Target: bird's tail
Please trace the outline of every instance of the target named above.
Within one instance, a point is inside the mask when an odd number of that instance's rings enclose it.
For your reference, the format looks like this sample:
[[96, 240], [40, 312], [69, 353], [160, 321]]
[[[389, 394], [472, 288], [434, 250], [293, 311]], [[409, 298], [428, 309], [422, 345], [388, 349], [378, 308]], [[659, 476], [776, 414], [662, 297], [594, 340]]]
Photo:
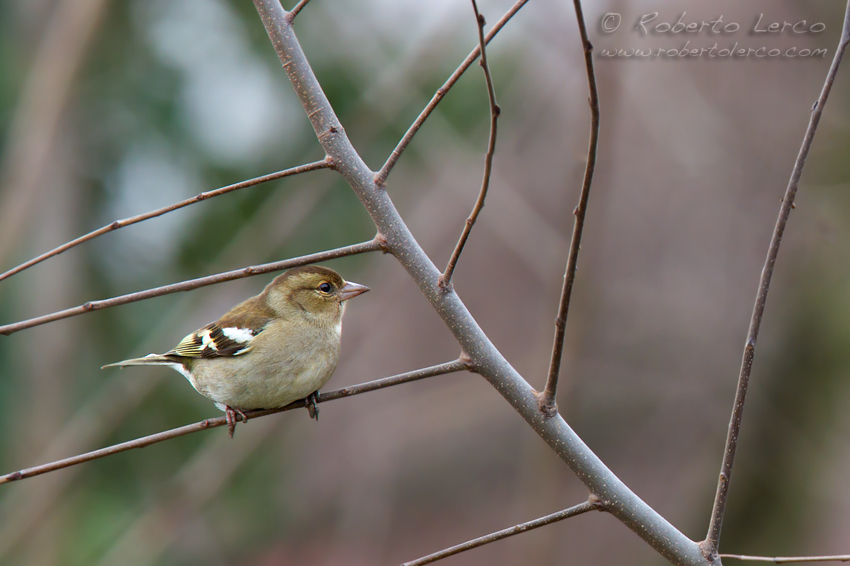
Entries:
[[175, 361], [162, 355], [156, 354], [149, 354], [141, 358], [130, 359], [102, 366], [101, 369], [104, 369], [112, 367], [117, 367], [121, 368], [129, 366], [161, 365], [174, 365]]

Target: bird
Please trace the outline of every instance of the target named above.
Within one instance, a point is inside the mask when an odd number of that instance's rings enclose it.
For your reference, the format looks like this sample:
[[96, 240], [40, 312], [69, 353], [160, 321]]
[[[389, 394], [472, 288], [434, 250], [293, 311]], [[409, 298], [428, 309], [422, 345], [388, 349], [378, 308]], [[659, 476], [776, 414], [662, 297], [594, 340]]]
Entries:
[[369, 287], [344, 280], [336, 271], [322, 266], [308, 265], [292, 269], [275, 278], [261, 293], [238, 304], [217, 320], [187, 335], [172, 349], [162, 354], [151, 354], [106, 365], [101, 368], [136, 366], [167, 366], [182, 374], [199, 393], [212, 400], [225, 414], [231, 439], [240, 416], [247, 423], [246, 410], [279, 408], [301, 399], [307, 399], [310, 416], [318, 419], [317, 391], [325, 385], [337, 367], [340, 355], [342, 320], [348, 300], [369, 291]]

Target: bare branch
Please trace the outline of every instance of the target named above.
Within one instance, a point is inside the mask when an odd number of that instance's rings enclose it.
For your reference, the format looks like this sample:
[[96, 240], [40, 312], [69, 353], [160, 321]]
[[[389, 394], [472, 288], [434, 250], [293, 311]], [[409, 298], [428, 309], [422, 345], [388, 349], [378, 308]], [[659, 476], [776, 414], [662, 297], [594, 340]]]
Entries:
[[850, 555], [817, 556], [799, 557], [769, 557], [745, 555], [727, 554], [719, 554], [720, 558], [724, 559], [726, 558], [744, 561], [755, 561], [777, 563], [816, 562], [839, 561], [843, 562], [850, 561]]
[[540, 410], [546, 415], [551, 416], [557, 413], [556, 397], [565, 335], [565, 328], [569, 310], [572, 289], [576, 274], [578, 256], [581, 246], [581, 240], [589, 195], [595, 168], [598, 144], [600, 114], [598, 93], [592, 56], [592, 45], [589, 41], [580, 0], [573, 0], [584, 53], [589, 92], [589, 102], [591, 113], [591, 127], [586, 167], [578, 205], [574, 211], [575, 220], [557, 317], [555, 323], [555, 336], [547, 381], [544, 391], [540, 397]]
[[559, 415], [546, 419], [540, 412], [536, 393], [488, 338], [454, 290], [439, 288], [440, 272], [415, 239], [395, 207], [389, 195], [352, 145], [311, 68], [284, 11], [276, 0], [253, 0], [282, 65], [325, 151], [362, 203], [384, 239], [385, 247], [406, 270], [456, 339], [467, 356], [474, 371], [482, 375], [570, 468], [589, 490], [600, 498], [606, 509], [666, 558], [676, 564], [706, 566], [708, 561], [698, 546], [636, 495], [604, 464]]
[[384, 249], [383, 239], [377, 235], [374, 239], [361, 243], [280, 261], [242, 268], [209, 276], [194, 279], [106, 299], [87, 302], [79, 306], [14, 323], [0, 326], [0, 335], [10, 335], [18, 331], [94, 311], [160, 296], [251, 276], [278, 271], [294, 267], [348, 256], [377, 251]]
[[705, 551], [711, 555], [717, 552], [736, 450], [750, 374], [752, 367], [757, 340], [775, 264], [782, 238], [794, 201], [802, 171], [827, 99], [835, 79], [841, 60], [850, 40], [850, 2], [848, 0], [841, 38], [819, 97], [812, 109], [809, 123], [781, 204], [777, 221], [773, 232], [759, 284], [744, 351], [732, 414], [728, 430], [722, 465], [710, 523], [706, 539], [702, 544]]
[[[390, 172], [419, 129], [443, 98], [480, 54], [480, 45], [474, 49], [441, 87], [436, 92], [432, 98], [405, 134], [375, 177], [375, 181], [378, 186], [383, 186]], [[529, 0], [518, 0], [493, 27], [490, 33], [486, 35], [485, 42], [488, 44], [512, 17], [526, 4]]]
[[198, 202], [244, 188], [257, 185], [266, 182], [306, 172], [330, 167], [331, 163], [327, 160], [322, 160], [247, 180], [209, 191], [203, 192], [193, 197], [153, 211], [116, 221], [109, 224], [45, 253], [1, 274], [0, 281], [9, 277], [92, 239], [115, 230], [153, 218]]
[[300, 0], [296, 6], [292, 10], [288, 12], [288, 17], [290, 22], [293, 21], [298, 14], [306, 5], [310, 0]]
[[[0, 476], [0, 484], [25, 479], [136, 448], [140, 448], [177, 437], [208, 429], [226, 425], [226, 417], [220, 416], [177, 428], [172, 429], [61, 460], [38, 466], [21, 470]], [[469, 369], [468, 362], [459, 359], [454, 361], [428, 367], [320, 394], [317, 399], [319, 403], [357, 395], [434, 376], [461, 371]], [[281, 408], [244, 411], [249, 419], [270, 415], [306, 406], [305, 400], [300, 400]]]
[[500, 108], [497, 103], [491, 74], [486, 55], [484, 31], [485, 19], [479, 12], [476, 0], [471, 0], [477, 23], [481, 58], [480, 64], [483, 69], [487, 89], [491, 120], [488, 147], [485, 157], [485, 165], [481, 188], [475, 204], [465, 224], [462, 234], [440, 279], [440, 285], [444, 287], [450, 285], [454, 269], [471, 231], [472, 227], [484, 205], [491, 176], [493, 159], [495, 151], [498, 118], [500, 114]]
[[422, 566], [448, 557], [475, 548], [515, 535], [579, 515], [589, 511], [602, 509], [598, 503], [588, 501], [561, 511], [524, 523], [480, 537], [403, 564], [403, 566]]

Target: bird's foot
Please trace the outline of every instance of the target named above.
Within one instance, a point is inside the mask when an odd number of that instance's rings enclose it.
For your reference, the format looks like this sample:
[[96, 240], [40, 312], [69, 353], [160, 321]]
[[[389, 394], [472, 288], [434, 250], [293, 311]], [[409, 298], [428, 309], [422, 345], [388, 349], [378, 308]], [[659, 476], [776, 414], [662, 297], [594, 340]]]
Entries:
[[318, 400], [318, 391], [315, 391], [306, 398], [306, 407], [308, 411], [310, 418], [314, 419], [318, 421], [319, 408], [317, 404]]
[[247, 423], [248, 419], [246, 414], [242, 410], [228, 406], [225, 406], [225, 414], [228, 427], [229, 436], [233, 439], [236, 424], [241, 417], [242, 422]]

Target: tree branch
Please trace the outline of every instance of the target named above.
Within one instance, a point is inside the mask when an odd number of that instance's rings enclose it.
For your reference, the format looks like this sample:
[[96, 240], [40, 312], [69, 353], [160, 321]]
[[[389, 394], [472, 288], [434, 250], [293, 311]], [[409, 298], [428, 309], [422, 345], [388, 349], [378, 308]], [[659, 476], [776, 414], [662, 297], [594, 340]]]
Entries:
[[794, 201], [800, 179], [817, 127], [844, 53], [850, 41], [850, 2], [848, 0], [841, 38], [819, 97], [812, 109], [809, 123], [788, 184], [784, 195], [761, 275], [744, 351], [732, 414], [728, 429], [725, 449], [711, 518], [706, 540], [701, 544], [707, 553], [716, 554], [719, 547], [719, 542], [728, 493], [749, 380], [752, 368], [756, 344], [772, 277], [781, 241]]
[[296, 6], [288, 12], [288, 17], [290, 22], [292, 22], [298, 14], [307, 4], [311, 0], [300, 0]]
[[816, 562], [839, 561], [843, 562], [850, 561], [850, 555], [817, 556], [799, 557], [769, 557], [745, 555], [727, 554], [719, 554], [720, 558], [726, 558], [744, 561], [755, 561], [777, 563]]
[[415, 282], [459, 343], [475, 371], [484, 377], [603, 503], [606, 509], [673, 563], [705, 566], [707, 561], [697, 544], [689, 539], [630, 490], [587, 446], [560, 416], [545, 418], [540, 412], [535, 392], [502, 355], [479, 326], [454, 290], [439, 288], [440, 272], [414, 238], [392, 202], [387, 192], [353, 147], [307, 61], [284, 11], [276, 0], [253, 0], [286, 73], [327, 155], [333, 159], [337, 171], [346, 179], [385, 239], [385, 249], [394, 255]]
[[574, 6], [583, 47], [589, 91], [589, 102], [591, 113], [591, 127], [586, 167], [578, 205], [573, 212], [575, 219], [558, 313], [555, 323], [555, 334], [548, 376], [545, 388], [540, 398], [540, 410], [546, 415], [551, 416], [558, 412], [556, 398], [565, 334], [565, 328], [569, 310], [572, 290], [576, 274], [578, 257], [589, 195], [595, 168], [597, 154], [600, 118], [599, 101], [592, 55], [592, 45], [589, 40], [580, 0], [574, 0]]
[[588, 501], [561, 511], [524, 523], [483, 536], [403, 564], [402, 566], [422, 566], [499, 540], [579, 515], [594, 510], [601, 510], [600, 504]]
[[213, 190], [204, 192], [190, 198], [159, 209], [135, 216], [115, 221], [103, 227], [53, 249], [1, 274], [0, 281], [9, 277], [92, 239], [127, 226], [147, 220], [204, 200], [232, 192], [236, 190], [260, 184], [266, 182], [310, 171], [331, 167], [329, 160], [322, 160], [243, 181]]
[[14, 323], [0, 326], [0, 335], [10, 335], [18, 331], [94, 311], [178, 292], [185, 291], [223, 282], [287, 269], [298, 266], [385, 249], [380, 235], [369, 241], [285, 260], [248, 267], [194, 279], [102, 300], [90, 301], [79, 306]]
[[[480, 44], [471, 52], [463, 62], [452, 74], [449, 78], [436, 92], [432, 98], [399, 142], [381, 169], [375, 176], [375, 181], [378, 186], [383, 186], [389, 174], [415, 135], [442, 99], [481, 53]], [[518, 0], [493, 27], [490, 32], [485, 38], [485, 43], [489, 43], [511, 18], [526, 4], [529, 0]]]
[[[207, 429], [227, 425], [226, 417], [220, 416], [133, 440], [46, 464], [13, 472], [0, 477], [0, 484], [28, 478], [115, 454], [136, 448], [141, 448], [170, 439]], [[317, 399], [319, 403], [353, 396], [430, 377], [469, 369], [468, 363], [461, 359], [356, 385], [320, 394]], [[281, 408], [244, 411], [249, 419], [265, 416], [307, 406], [306, 400], [299, 400]], [[238, 421], [242, 417], [237, 415]]]
[[481, 56], [480, 64], [484, 72], [487, 89], [491, 120], [488, 147], [485, 157], [485, 165], [481, 188], [479, 194], [445, 270], [440, 279], [441, 286], [445, 287], [451, 284], [452, 274], [475, 222], [484, 205], [489, 186], [491, 176], [493, 159], [495, 151], [498, 118], [500, 114], [500, 108], [497, 103], [491, 74], [486, 55], [486, 43], [483, 30], [486, 22], [484, 18], [479, 12], [476, 0], [472, 0], [472, 4], [478, 29], [479, 43], [479, 48]]

